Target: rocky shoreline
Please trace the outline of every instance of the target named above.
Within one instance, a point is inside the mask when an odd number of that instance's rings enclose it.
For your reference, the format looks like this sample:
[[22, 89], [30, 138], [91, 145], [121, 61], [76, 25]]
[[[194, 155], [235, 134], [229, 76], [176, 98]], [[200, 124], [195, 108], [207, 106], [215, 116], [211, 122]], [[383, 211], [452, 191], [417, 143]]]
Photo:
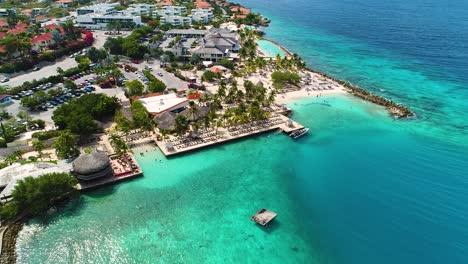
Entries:
[[2, 243], [2, 247], [1, 251], [0, 262], [1, 264], [6, 263], [10, 264], [15, 263], [16, 263], [16, 242], [18, 235], [19, 231], [21, 230], [23, 226], [23, 222], [18, 222], [12, 224], [8, 226], [3, 236]]

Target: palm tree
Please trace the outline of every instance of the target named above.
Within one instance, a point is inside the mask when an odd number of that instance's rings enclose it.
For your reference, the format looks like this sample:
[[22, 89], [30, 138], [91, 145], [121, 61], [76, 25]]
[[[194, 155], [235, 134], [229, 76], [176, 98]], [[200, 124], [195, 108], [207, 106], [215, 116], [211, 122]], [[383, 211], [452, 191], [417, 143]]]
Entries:
[[176, 116], [175, 121], [176, 131], [179, 136], [183, 135], [186, 131], [188, 127], [188, 121], [186, 117], [182, 115], [177, 115], [177, 118]]
[[216, 133], [218, 133], [218, 129], [223, 126], [223, 122], [221, 120], [217, 120], [216, 125]]
[[127, 145], [123, 139], [115, 134], [111, 134], [110, 138], [110, 142], [114, 148], [115, 151], [118, 157], [122, 156], [123, 154], [127, 153], [128, 149], [129, 149]]
[[189, 104], [189, 114], [191, 115], [191, 119], [194, 120], [196, 120], [198, 117], [198, 109], [199, 111], [198, 107], [194, 101], [190, 101]]

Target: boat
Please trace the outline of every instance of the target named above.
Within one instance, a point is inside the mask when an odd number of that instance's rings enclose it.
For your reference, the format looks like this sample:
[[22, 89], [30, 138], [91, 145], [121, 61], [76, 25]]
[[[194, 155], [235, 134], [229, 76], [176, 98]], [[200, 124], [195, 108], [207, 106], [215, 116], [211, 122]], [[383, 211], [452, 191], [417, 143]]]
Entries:
[[296, 130], [290, 133], [290, 134], [288, 135], [294, 139], [296, 139], [308, 133], [309, 129], [310, 128], [301, 128], [303, 129]]

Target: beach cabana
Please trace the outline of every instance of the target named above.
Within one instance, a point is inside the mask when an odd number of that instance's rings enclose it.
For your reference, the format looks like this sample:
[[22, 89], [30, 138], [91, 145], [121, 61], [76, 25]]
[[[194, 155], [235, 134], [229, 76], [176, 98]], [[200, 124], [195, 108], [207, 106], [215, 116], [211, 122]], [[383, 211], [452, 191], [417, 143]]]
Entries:
[[165, 112], [161, 114], [156, 116], [153, 120], [157, 123], [157, 127], [160, 129], [169, 130], [173, 130], [175, 127], [175, 117], [176, 115], [170, 112]]
[[79, 156], [73, 163], [73, 169], [72, 173], [80, 180], [85, 181], [93, 180], [106, 177], [113, 176], [113, 172], [108, 155], [104, 152], [95, 152], [91, 153], [84, 153]]
[[203, 106], [199, 107], [196, 114], [193, 114], [189, 108], [186, 109], [179, 114], [181, 114], [191, 121], [194, 121], [204, 117], [209, 114], [211, 108], [206, 106]]

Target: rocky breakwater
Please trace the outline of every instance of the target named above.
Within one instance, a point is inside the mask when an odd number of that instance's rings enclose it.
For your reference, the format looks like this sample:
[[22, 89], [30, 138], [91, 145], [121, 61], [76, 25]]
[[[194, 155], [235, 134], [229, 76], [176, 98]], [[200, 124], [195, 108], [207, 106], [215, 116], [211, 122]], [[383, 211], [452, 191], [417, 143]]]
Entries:
[[16, 242], [19, 231], [22, 229], [23, 224], [21, 223], [16, 223], [9, 225], [6, 231], [4, 232], [2, 246], [1, 250], [0, 263], [16, 263], [16, 255], [15, 250], [16, 246]]
[[390, 115], [398, 119], [401, 119], [415, 117], [415, 113], [413, 112], [407, 107], [401, 104], [396, 103], [391, 100], [375, 94], [371, 92], [356, 86], [348, 82], [340, 80], [317, 71], [310, 69], [306, 69], [309, 71], [318, 74], [335, 82], [338, 83], [346, 88], [348, 93], [355, 96], [378, 105], [385, 107]]

